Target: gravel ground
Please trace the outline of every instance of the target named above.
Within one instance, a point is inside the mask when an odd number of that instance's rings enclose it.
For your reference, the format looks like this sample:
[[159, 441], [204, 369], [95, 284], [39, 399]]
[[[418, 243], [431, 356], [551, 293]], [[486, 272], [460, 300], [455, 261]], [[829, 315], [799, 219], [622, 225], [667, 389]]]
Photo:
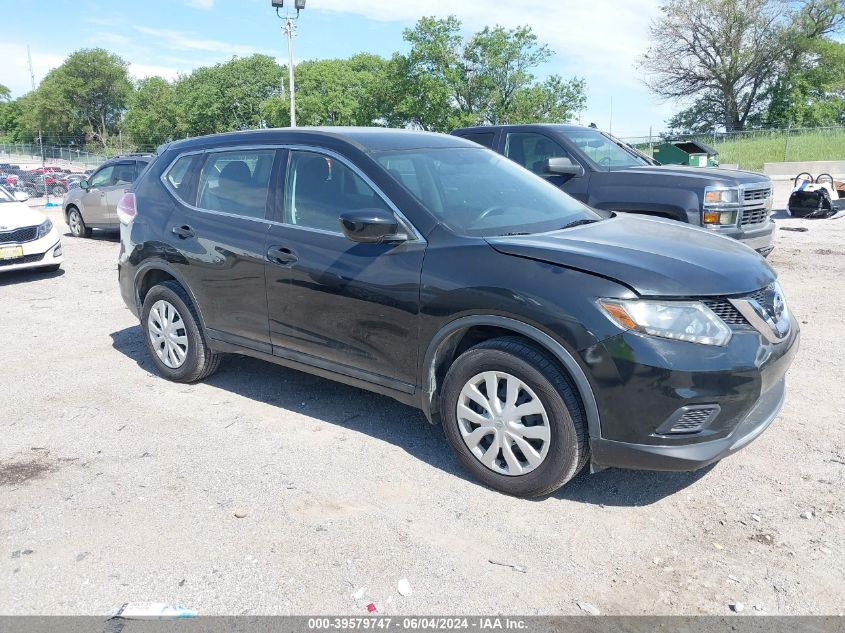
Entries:
[[[383, 397], [254, 360], [232, 356], [207, 383], [188, 386], [166, 382], [152, 372], [138, 325], [119, 297], [115, 267], [118, 245], [114, 236], [98, 235], [90, 241], [65, 237], [66, 264], [60, 274], [22, 273], [0, 275], [0, 325], [4, 367], [0, 406], [0, 614], [102, 614], [126, 601], [178, 602], [206, 614], [364, 614], [371, 600], [386, 614], [577, 614], [582, 601], [607, 614], [728, 614], [730, 603], [743, 602], [747, 614], [837, 614], [845, 602], [845, 452], [842, 315], [845, 311], [845, 221], [784, 220], [778, 225], [807, 225], [808, 233], [779, 232], [772, 259], [803, 330], [802, 349], [791, 372], [785, 409], [771, 429], [745, 450], [715, 466], [695, 473], [673, 474], [613, 470], [582, 476], [550, 497], [535, 502], [510, 498], [479, 486], [462, 471], [438, 429], [427, 424], [420, 413]], [[406, 577], [414, 593], [401, 597], [396, 583]], [[526, 567], [526, 573], [489, 563], [490, 559]]]

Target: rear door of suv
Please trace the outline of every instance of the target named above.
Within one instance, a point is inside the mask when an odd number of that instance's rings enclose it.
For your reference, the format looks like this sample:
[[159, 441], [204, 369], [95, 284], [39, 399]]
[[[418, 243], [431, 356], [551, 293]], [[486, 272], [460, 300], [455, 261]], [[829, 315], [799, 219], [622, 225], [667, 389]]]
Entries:
[[265, 283], [266, 240], [269, 226], [268, 213], [273, 199], [271, 183], [279, 181], [276, 174], [279, 151], [273, 148], [228, 148], [224, 147], [184, 154], [174, 160], [162, 175], [162, 181], [175, 198], [175, 209], [168, 223], [162, 229], [162, 238], [178, 256], [170, 259], [194, 295], [209, 335], [214, 338], [267, 353], [271, 352], [268, 325], [267, 294]]

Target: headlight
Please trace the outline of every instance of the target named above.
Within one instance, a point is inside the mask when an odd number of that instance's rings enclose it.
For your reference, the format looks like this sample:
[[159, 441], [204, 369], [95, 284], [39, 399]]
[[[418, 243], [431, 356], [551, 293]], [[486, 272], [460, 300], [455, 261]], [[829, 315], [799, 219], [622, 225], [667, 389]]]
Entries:
[[704, 202], [705, 206], [711, 205], [730, 204], [735, 204], [739, 202], [739, 191], [737, 188], [727, 189], [707, 188], [705, 191]]
[[50, 219], [46, 219], [38, 228], [36, 236], [36, 239], [40, 239], [46, 236], [52, 231], [53, 225]]
[[598, 304], [610, 318], [622, 328], [653, 336], [708, 345], [723, 346], [729, 342], [732, 333], [729, 327], [711, 310], [699, 302], [631, 300], [601, 299]]

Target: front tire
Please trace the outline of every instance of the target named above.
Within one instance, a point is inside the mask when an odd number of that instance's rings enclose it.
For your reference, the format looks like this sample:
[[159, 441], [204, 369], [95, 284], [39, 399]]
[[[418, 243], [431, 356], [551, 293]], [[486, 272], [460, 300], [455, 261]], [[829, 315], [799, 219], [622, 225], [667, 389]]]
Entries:
[[586, 419], [578, 395], [569, 378], [555, 361], [540, 349], [520, 338], [505, 337], [484, 342], [465, 352], [450, 367], [441, 390], [440, 407], [446, 437], [463, 465], [487, 486], [508, 494], [521, 497], [535, 497], [549, 494], [572, 479], [588, 461], [589, 453]]
[[176, 281], [166, 281], [153, 287], [146, 295], [142, 310], [141, 321], [146, 347], [160, 374], [172, 382], [191, 383], [205, 379], [218, 369], [221, 356], [211, 350], [203, 333], [197, 313], [186, 291]]
[[86, 225], [79, 210], [75, 207], [70, 207], [68, 211], [68, 225], [73, 236], [83, 238], [89, 238], [93, 231], [88, 227]]

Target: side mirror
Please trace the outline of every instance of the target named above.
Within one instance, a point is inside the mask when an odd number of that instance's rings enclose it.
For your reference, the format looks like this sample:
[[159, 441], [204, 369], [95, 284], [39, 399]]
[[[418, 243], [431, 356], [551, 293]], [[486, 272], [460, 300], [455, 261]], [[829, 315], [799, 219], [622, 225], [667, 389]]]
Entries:
[[83, 179], [78, 182], [78, 187], [83, 190], [87, 190], [89, 187], [89, 183], [87, 179]]
[[15, 200], [19, 202], [24, 202], [28, 201], [30, 196], [24, 191], [15, 191], [13, 195], [14, 195]]
[[397, 219], [393, 214], [381, 209], [362, 209], [341, 214], [340, 221], [344, 233], [348, 239], [361, 243], [377, 243], [398, 242], [408, 240], [407, 235], [397, 233], [399, 226]]
[[571, 159], [563, 157], [555, 157], [547, 160], [546, 168], [545, 169], [546, 173], [558, 175], [566, 175], [574, 177], [579, 177], [584, 175], [584, 168], [578, 163], [574, 163]]

